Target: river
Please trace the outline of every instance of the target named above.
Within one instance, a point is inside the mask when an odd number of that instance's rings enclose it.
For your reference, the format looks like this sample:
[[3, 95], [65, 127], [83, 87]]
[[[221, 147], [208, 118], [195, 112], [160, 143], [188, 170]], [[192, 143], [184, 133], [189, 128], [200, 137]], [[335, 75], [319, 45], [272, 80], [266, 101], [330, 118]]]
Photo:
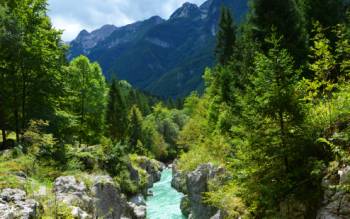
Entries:
[[183, 194], [178, 192], [171, 187], [172, 173], [172, 169], [166, 168], [168, 169], [163, 170], [160, 181], [154, 184], [154, 186], [150, 189], [153, 193], [153, 196], [148, 197], [146, 202], [147, 206], [147, 219], [186, 219], [186, 217], [182, 215], [180, 208], [180, 204]]

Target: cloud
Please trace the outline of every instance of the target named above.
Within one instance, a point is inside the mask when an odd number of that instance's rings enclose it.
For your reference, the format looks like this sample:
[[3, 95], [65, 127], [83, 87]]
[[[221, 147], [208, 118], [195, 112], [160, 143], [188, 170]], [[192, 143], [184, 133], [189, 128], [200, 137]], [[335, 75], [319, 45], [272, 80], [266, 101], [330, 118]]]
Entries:
[[[183, 4], [187, 0], [49, 0], [49, 16], [51, 17], [53, 24], [56, 28], [64, 30], [63, 36], [63, 40], [68, 41], [74, 39], [81, 30], [84, 29], [91, 31], [100, 27], [106, 24], [113, 24], [117, 26], [121, 26], [132, 23], [136, 21], [143, 20], [155, 15], [158, 15], [164, 18], [168, 18], [175, 10]], [[190, 2], [200, 5], [206, 0], [190, 0]]]

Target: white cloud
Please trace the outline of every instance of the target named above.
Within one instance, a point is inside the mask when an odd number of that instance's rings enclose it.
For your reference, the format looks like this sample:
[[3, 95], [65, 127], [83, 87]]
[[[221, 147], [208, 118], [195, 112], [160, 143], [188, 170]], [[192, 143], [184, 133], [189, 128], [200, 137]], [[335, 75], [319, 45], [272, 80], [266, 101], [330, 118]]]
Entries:
[[[81, 30], [84, 29], [91, 31], [100, 27], [106, 24], [113, 24], [117, 26], [122, 26], [139, 20], [143, 20], [155, 15], [158, 15], [164, 18], [168, 18], [175, 10], [183, 4], [187, 0], [49, 0], [49, 16], [51, 17], [53, 24], [56, 28], [64, 30], [63, 36], [63, 40], [68, 41], [74, 39]], [[188, 0], [191, 2], [198, 4], [202, 3], [206, 0]]]
[[80, 31], [85, 28], [84, 26], [77, 21], [72, 20], [58, 16], [56, 17], [52, 17], [53, 26], [59, 29], [64, 31], [63, 38], [64, 41], [67, 41], [72, 39], [75, 38]]

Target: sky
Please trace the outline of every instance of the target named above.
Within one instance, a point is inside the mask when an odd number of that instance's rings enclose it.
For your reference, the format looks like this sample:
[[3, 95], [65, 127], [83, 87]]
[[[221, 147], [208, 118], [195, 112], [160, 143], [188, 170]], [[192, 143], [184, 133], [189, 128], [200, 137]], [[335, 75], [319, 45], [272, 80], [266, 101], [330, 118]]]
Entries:
[[71, 41], [77, 36], [80, 31], [84, 29], [90, 32], [106, 24], [113, 24], [117, 26], [121, 26], [132, 23], [136, 21], [143, 20], [155, 15], [158, 15], [166, 19], [178, 8], [187, 1], [198, 5], [202, 4], [205, 0], [49, 0], [49, 15], [51, 18], [54, 26], [58, 29], [64, 30], [63, 37], [63, 41]]

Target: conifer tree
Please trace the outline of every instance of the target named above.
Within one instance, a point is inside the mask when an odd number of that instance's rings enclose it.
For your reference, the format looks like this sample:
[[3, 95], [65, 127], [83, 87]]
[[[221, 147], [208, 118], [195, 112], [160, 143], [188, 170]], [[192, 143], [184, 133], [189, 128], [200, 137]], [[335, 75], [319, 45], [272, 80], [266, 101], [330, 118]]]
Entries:
[[236, 30], [232, 15], [231, 14], [230, 9], [226, 7], [222, 7], [221, 11], [221, 15], [219, 25], [219, 29], [217, 35], [217, 43], [215, 52], [217, 60], [220, 65], [225, 65], [229, 62], [232, 57], [234, 53], [234, 50], [236, 38]]
[[250, 23], [253, 35], [253, 41], [257, 40], [261, 45], [263, 50], [267, 52], [270, 46], [265, 41], [273, 29], [280, 35], [284, 36], [281, 46], [290, 52], [297, 64], [301, 64], [305, 62], [305, 57], [307, 53], [307, 37], [305, 27], [305, 22], [302, 10], [298, 6], [295, 0], [257, 0], [253, 1], [250, 18]]
[[128, 125], [129, 123], [128, 130], [128, 135], [129, 143], [131, 148], [131, 152], [137, 152], [138, 150], [138, 148], [136, 147], [140, 146], [143, 139], [142, 129], [142, 125], [143, 117], [141, 112], [137, 106], [135, 104], [130, 110], [128, 117]]
[[321, 25], [327, 28], [329, 28], [343, 22], [345, 18], [345, 12], [346, 12], [344, 0], [304, 0], [301, 2], [303, 2], [305, 10], [305, 14], [307, 18], [309, 31], [310, 30], [312, 30], [312, 22], [316, 22], [316, 21], [320, 22]]
[[242, 120], [243, 128], [238, 128], [245, 137], [240, 141], [237, 154], [241, 167], [238, 167], [247, 178], [238, 182], [242, 184], [243, 191], [258, 196], [246, 201], [260, 209], [257, 212], [261, 211], [259, 217], [264, 217], [267, 209], [274, 209], [274, 206], [278, 205], [278, 200], [284, 199], [288, 193], [290, 188], [297, 184], [300, 179], [297, 177], [308, 171], [303, 162], [303, 148], [298, 141], [302, 139], [301, 129], [304, 116], [302, 111], [301, 104], [296, 92], [296, 83], [298, 79], [298, 75], [293, 68], [294, 64], [292, 58], [288, 53], [286, 49], [281, 49], [279, 43], [281, 40], [274, 35], [270, 41], [273, 46], [266, 55], [262, 53], [257, 54], [255, 61], [255, 74], [251, 77], [252, 85], [247, 89], [247, 93], [242, 102], [244, 109]]
[[113, 80], [110, 87], [109, 94], [109, 98], [107, 112], [107, 122], [109, 134], [114, 141], [117, 140], [121, 141], [124, 140], [125, 135], [127, 127], [127, 110], [123, 99], [120, 93], [120, 91], [117, 80], [113, 79]]

